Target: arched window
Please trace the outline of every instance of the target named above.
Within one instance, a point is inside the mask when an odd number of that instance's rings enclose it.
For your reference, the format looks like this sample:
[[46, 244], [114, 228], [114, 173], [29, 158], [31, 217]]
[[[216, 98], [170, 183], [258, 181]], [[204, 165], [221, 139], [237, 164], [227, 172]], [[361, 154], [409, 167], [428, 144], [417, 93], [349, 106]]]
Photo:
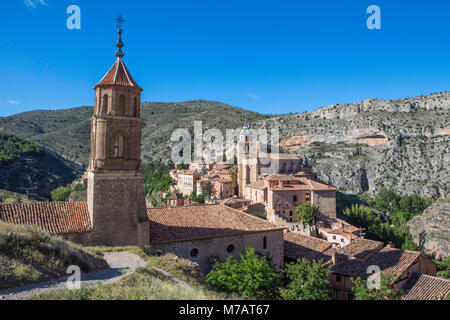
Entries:
[[139, 116], [138, 104], [138, 100], [135, 96], [134, 101], [134, 115], [135, 117]]
[[108, 96], [106, 93], [103, 97], [101, 112], [102, 113], [106, 113], [108, 109]]
[[114, 157], [117, 158], [122, 158], [123, 156], [123, 136], [117, 136], [114, 142]]
[[123, 95], [122, 94], [119, 98], [119, 114], [124, 115], [125, 113], [125, 96]]

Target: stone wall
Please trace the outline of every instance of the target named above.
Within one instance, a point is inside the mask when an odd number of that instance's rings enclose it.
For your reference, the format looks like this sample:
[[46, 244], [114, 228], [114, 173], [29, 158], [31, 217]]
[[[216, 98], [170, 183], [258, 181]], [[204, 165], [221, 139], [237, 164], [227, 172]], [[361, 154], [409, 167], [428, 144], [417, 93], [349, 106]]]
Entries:
[[[167, 243], [163, 244], [151, 244], [149, 249], [153, 253], [163, 254], [172, 253], [178, 256], [198, 263], [203, 273], [206, 274], [212, 269], [214, 257], [224, 262], [228, 256], [232, 256], [236, 259], [239, 259], [239, 254], [244, 252], [245, 248], [252, 247], [257, 251], [271, 256], [273, 265], [279, 270], [283, 269], [284, 257], [284, 243], [282, 230], [273, 230], [271, 231], [262, 231], [233, 236], [224, 236], [197, 240]], [[226, 248], [231, 249], [230, 245], [234, 246], [233, 252], [228, 252]], [[264, 237], [266, 237], [266, 249], [264, 249]], [[195, 252], [198, 255], [192, 256]]]
[[125, 245], [144, 245], [148, 243], [148, 218], [147, 218], [142, 175], [140, 171], [130, 171], [109, 172], [105, 173], [88, 171], [88, 204], [93, 230], [84, 240], [93, 244], [101, 244], [118, 246]]

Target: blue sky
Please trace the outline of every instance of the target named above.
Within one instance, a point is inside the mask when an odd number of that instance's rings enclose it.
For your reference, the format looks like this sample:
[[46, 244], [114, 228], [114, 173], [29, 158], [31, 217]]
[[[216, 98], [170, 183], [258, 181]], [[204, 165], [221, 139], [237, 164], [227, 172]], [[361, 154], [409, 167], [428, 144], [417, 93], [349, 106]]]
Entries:
[[[450, 2], [445, 0], [354, 0], [338, 1], [326, 0], [304, 1], [226, 0], [155, 1], [129, 0], [125, 1], [103, 0], [9, 0], [1, 2], [0, 19], [0, 116], [36, 109], [59, 109], [93, 104], [94, 96], [93, 86], [98, 82], [113, 63], [117, 36], [114, 19], [120, 12], [127, 21], [123, 34], [125, 62], [139, 85], [144, 88], [143, 101], [182, 101], [196, 99], [216, 100], [264, 113], [281, 113], [310, 111], [329, 104], [355, 102], [370, 98], [399, 98], [450, 90], [450, 28], [449, 24]], [[381, 8], [382, 30], [369, 30], [366, 26], [366, 8], [374, 3]], [[81, 30], [68, 30], [66, 26], [66, 8], [74, 3], [81, 8]]]

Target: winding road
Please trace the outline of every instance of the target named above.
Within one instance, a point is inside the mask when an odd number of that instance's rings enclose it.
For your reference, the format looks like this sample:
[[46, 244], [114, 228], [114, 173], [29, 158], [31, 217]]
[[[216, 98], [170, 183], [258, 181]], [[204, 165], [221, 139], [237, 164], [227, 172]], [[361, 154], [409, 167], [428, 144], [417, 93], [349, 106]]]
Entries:
[[[135, 254], [124, 251], [122, 252], [112, 252], [104, 254], [104, 258], [108, 264], [109, 268], [95, 272], [81, 275], [81, 286], [90, 286], [110, 283], [114, 282], [127, 275], [135, 271], [136, 268], [146, 266], [146, 262], [141, 258]], [[0, 291], [0, 300], [24, 300], [34, 295], [43, 293], [57, 289], [65, 289], [68, 276], [63, 278], [43, 283], [30, 285], [18, 288]]]

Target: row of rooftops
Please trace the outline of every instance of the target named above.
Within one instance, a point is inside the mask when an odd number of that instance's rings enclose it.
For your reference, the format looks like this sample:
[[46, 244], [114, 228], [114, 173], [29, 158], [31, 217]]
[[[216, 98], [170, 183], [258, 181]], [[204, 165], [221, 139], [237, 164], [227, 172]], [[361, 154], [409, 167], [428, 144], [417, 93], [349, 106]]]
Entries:
[[[223, 205], [192, 205], [194, 206], [155, 208], [148, 208], [147, 213], [150, 225], [150, 243], [174, 242], [221, 236], [230, 236], [242, 233], [253, 232], [258, 232], [283, 229], [270, 222], [244, 213]], [[74, 202], [60, 203], [52, 202], [44, 203], [13, 204], [0, 204], [0, 221], [16, 224], [37, 226], [44, 231], [57, 235], [86, 233], [92, 230], [92, 226], [86, 202]]]
[[[226, 237], [249, 233], [284, 230], [284, 254], [286, 258], [294, 260], [302, 257], [311, 260], [323, 260], [324, 264], [330, 266], [334, 274], [351, 277], [367, 278], [367, 268], [372, 265], [379, 266], [384, 276], [394, 276], [394, 281], [400, 276], [413, 264], [417, 262], [420, 256], [420, 252], [384, 247], [381, 242], [359, 238], [343, 248], [334, 248], [328, 241], [291, 232], [286, 232], [285, 227], [280, 227], [270, 222], [222, 205], [197, 205], [184, 207], [148, 208], [147, 212], [150, 228], [150, 244], [158, 244], [197, 240], [218, 237]], [[86, 202], [70, 202], [62, 203], [0, 204], [0, 221], [17, 224], [38, 226], [43, 231], [58, 235], [84, 233], [92, 230], [90, 218]], [[450, 281], [429, 276], [418, 275], [413, 279], [409, 279], [408, 285], [410, 290], [406, 298], [411, 299], [437, 299], [444, 293], [446, 297], [450, 291]]]
[[[413, 264], [418, 262], [421, 255], [420, 252], [384, 247], [382, 242], [359, 238], [345, 247], [338, 249], [332, 247], [331, 243], [321, 239], [302, 235], [291, 232], [284, 232], [284, 253], [287, 258], [291, 260], [296, 260], [300, 258], [305, 258], [309, 260], [322, 260], [325, 266], [331, 266], [332, 273], [343, 276], [366, 279], [368, 267], [375, 265], [379, 267], [383, 276], [392, 276], [395, 283]], [[429, 300], [446, 299], [450, 293], [450, 280], [423, 274], [415, 273], [409, 277], [403, 289], [408, 293], [401, 298], [404, 300]]]
[[312, 180], [308, 178], [306, 173], [300, 172], [296, 174], [273, 174], [265, 176], [258, 180], [252, 183], [246, 185], [246, 188], [250, 188], [262, 190], [267, 189], [274, 191], [291, 191], [296, 190], [303, 191], [336, 191], [337, 189], [331, 186]]

